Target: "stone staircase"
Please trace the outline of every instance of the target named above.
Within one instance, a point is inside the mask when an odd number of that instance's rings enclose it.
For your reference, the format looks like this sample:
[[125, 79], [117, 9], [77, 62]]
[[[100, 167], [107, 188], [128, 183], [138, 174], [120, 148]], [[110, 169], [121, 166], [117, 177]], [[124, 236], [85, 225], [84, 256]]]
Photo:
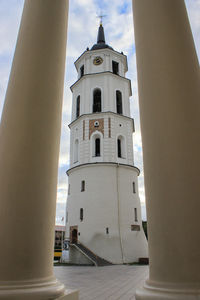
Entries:
[[79, 242], [80, 243], [77, 243], [71, 244], [75, 247], [91, 260], [95, 265], [96, 266], [108, 266], [113, 264], [108, 261], [100, 257], [95, 254], [89, 249]]

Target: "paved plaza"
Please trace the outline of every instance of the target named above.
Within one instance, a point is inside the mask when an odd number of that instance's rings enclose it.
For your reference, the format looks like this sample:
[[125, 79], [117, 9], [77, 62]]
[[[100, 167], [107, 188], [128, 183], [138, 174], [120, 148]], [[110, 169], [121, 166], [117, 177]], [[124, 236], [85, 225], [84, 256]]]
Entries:
[[115, 265], [113, 266], [99, 267], [77, 266], [58, 266], [54, 268], [56, 277], [65, 284], [66, 288], [73, 289], [78, 289], [79, 291], [80, 300], [135, 300], [134, 296], [136, 288], [142, 285], [148, 275], [148, 266], [139, 266]]

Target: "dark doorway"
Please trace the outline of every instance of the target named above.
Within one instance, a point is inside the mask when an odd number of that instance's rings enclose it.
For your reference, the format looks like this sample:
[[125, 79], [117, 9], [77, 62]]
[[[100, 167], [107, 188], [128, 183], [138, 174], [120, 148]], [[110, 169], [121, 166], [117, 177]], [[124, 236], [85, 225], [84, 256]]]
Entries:
[[78, 242], [78, 227], [77, 226], [73, 226], [71, 227], [70, 228], [70, 243], [74, 244]]
[[77, 229], [73, 229], [72, 234], [72, 243], [77, 243], [78, 237], [78, 233]]

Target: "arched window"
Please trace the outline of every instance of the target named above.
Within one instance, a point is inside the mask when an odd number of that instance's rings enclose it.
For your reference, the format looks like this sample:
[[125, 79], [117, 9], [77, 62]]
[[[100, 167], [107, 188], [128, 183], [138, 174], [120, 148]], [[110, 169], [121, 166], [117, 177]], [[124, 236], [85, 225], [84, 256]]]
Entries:
[[74, 163], [77, 162], [78, 162], [79, 154], [79, 142], [77, 138], [75, 141], [74, 147], [75, 145], [74, 150]]
[[118, 89], [116, 92], [116, 109], [118, 114], [122, 114], [123, 113], [122, 106], [122, 94]]
[[126, 157], [125, 144], [125, 138], [122, 136], [118, 136], [117, 141], [117, 154], [118, 158], [124, 158]]
[[121, 149], [122, 151], [121, 146], [121, 139], [118, 138], [117, 142], [117, 146], [118, 156], [120, 159], [122, 157], [122, 153]]
[[80, 115], [80, 94], [77, 98], [76, 103], [76, 117], [77, 119]]
[[95, 155], [96, 157], [100, 156], [100, 138], [97, 137], [95, 140]]
[[95, 131], [91, 136], [91, 142], [90, 147], [91, 145], [91, 155], [93, 159], [93, 161], [101, 161], [103, 158], [103, 134], [99, 131]]
[[93, 110], [94, 114], [96, 112], [101, 112], [101, 90], [99, 89], [95, 89], [93, 93]]
[[83, 208], [81, 208], [80, 211], [80, 221], [83, 221]]

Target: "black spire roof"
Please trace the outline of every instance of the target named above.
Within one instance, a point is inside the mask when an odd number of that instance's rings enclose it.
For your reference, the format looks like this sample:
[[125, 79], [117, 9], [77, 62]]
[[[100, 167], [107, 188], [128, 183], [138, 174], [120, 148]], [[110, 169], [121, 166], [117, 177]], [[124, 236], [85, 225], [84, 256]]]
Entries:
[[91, 49], [92, 50], [96, 50], [101, 49], [108, 48], [113, 50], [113, 48], [106, 44], [105, 41], [104, 29], [101, 23], [98, 30], [97, 42], [96, 45], [95, 43]]

